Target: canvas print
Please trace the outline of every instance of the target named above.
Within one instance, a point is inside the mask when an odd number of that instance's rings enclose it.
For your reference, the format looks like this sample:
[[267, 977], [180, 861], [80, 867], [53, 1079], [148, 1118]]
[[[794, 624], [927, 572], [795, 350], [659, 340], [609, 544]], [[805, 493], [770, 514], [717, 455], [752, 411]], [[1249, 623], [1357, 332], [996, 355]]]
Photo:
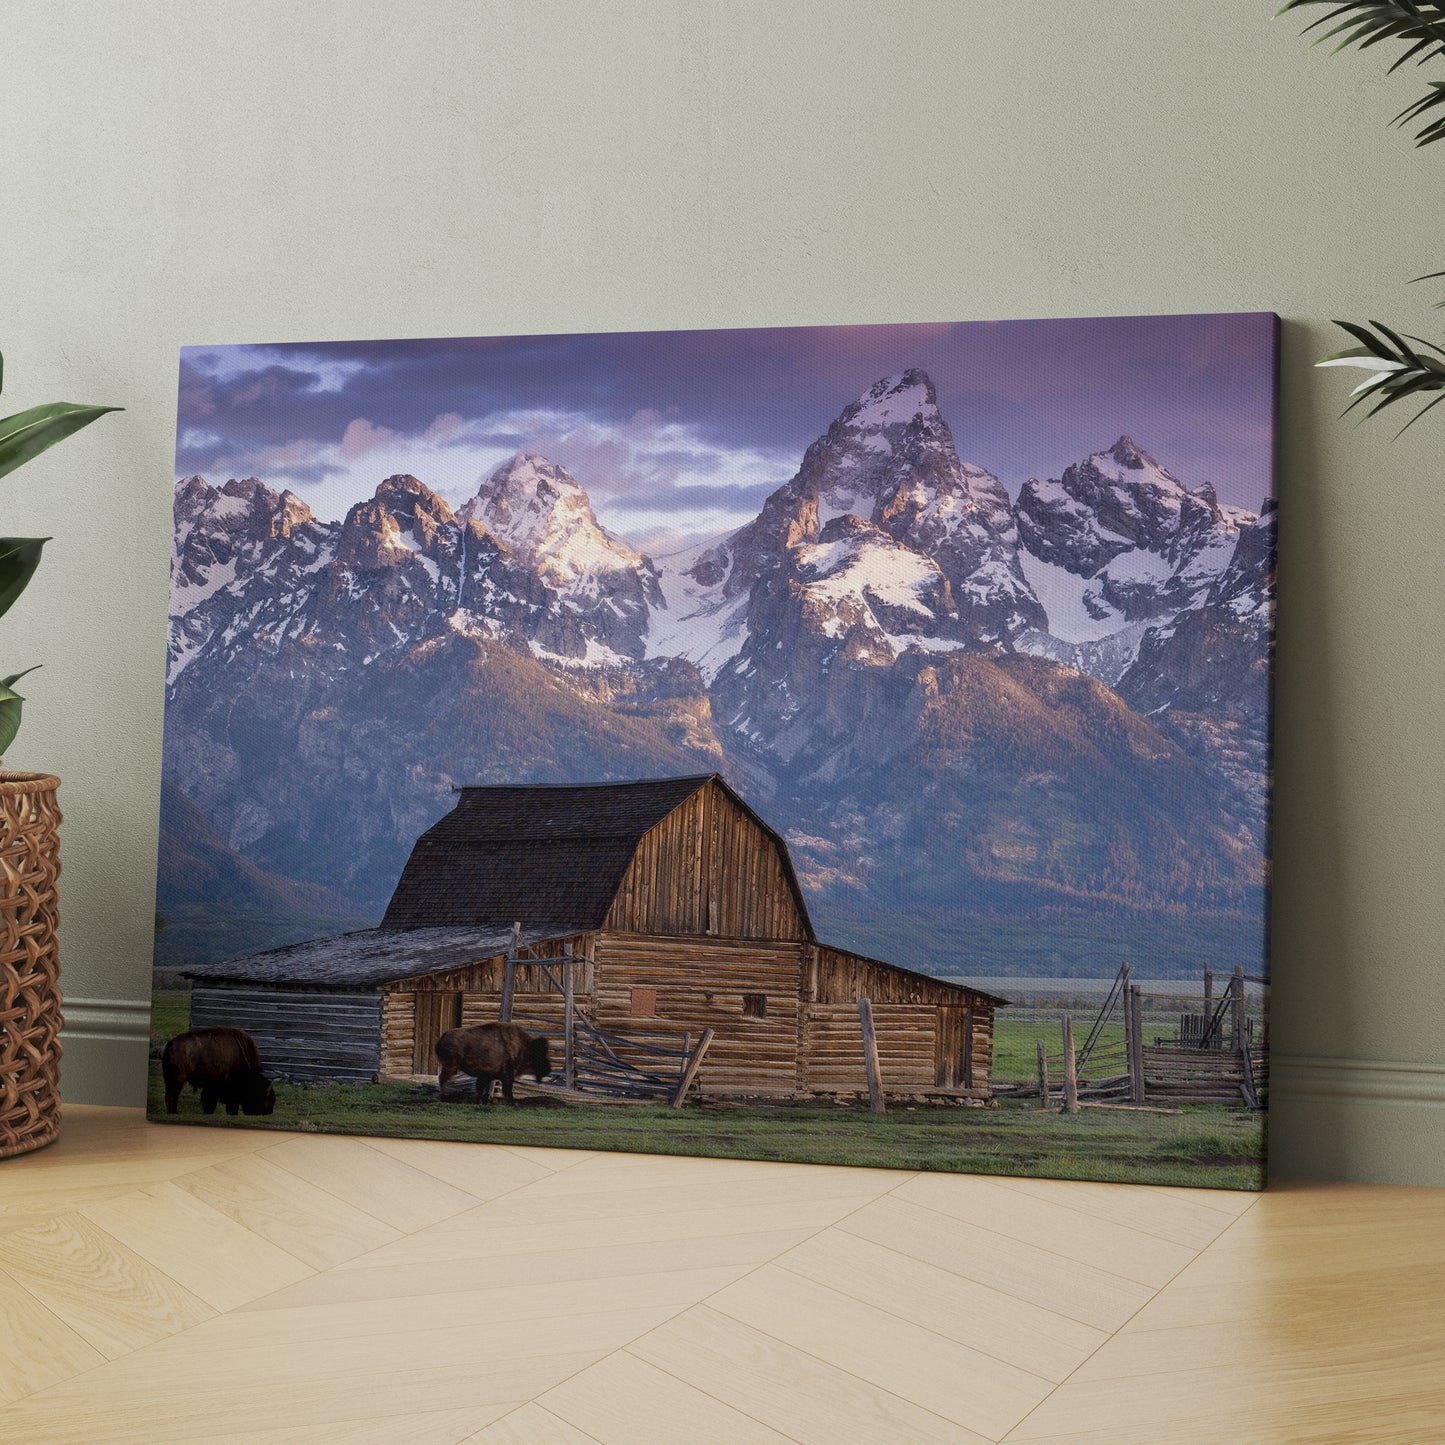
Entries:
[[1260, 1187], [1268, 1090], [1267, 943], [1274, 567], [1275, 316], [1213, 315], [188, 347], [181, 356], [149, 1106], [156, 1121], [1207, 1186]]

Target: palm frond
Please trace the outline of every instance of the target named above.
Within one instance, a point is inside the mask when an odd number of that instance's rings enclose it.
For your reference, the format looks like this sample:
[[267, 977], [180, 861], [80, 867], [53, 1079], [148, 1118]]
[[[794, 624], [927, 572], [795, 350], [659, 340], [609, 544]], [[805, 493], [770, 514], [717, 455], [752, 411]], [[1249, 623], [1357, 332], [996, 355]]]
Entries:
[[[1445, 397], [1445, 354], [1434, 344], [1412, 336], [1406, 339], [1375, 320], [1364, 326], [1336, 320], [1337, 325], [1360, 344], [1321, 359], [1316, 365], [1364, 368], [1372, 374], [1353, 389], [1346, 413], [1364, 403], [1373, 402], [1366, 416], [1374, 416], [1387, 407], [1399, 404], [1413, 397], [1437, 393], [1401, 430], [1405, 429]], [[1442, 359], [1426, 354], [1425, 349], [1440, 352]], [[1407, 342], [1416, 342], [1423, 349], [1417, 350]]]
[[[1352, 46], [1363, 50], [1386, 41], [1404, 42], [1406, 49], [1388, 66], [1388, 74], [1412, 60], [1418, 65], [1445, 56], [1445, 4], [1438, 0], [1287, 0], [1276, 16], [1313, 6], [1330, 7], [1304, 28], [1304, 34], [1326, 27], [1312, 39], [1315, 45], [1334, 40], [1332, 55]], [[1416, 144], [1422, 146], [1445, 138], [1445, 117], [1429, 114], [1445, 102], [1445, 82], [1431, 82], [1428, 93], [1396, 115], [1391, 124], [1404, 126], [1424, 119], [1426, 123], [1416, 136]]]

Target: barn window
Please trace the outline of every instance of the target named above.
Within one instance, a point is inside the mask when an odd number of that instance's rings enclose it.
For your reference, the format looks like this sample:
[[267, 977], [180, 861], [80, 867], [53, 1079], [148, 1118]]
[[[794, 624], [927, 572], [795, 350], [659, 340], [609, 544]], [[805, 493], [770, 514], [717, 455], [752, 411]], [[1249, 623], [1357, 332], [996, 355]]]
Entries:
[[656, 988], [634, 987], [630, 989], [630, 1014], [635, 1017], [646, 1017], [655, 1016], [657, 1009], [657, 992]]
[[765, 1018], [767, 1014], [767, 997], [765, 993], [744, 993], [743, 998], [743, 1016], [751, 1018]]

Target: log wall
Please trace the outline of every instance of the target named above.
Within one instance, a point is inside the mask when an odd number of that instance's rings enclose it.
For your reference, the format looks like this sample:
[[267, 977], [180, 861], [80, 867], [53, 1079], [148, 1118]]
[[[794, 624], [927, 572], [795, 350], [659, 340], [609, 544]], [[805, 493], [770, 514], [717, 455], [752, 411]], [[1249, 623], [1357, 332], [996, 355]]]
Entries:
[[975, 994], [964, 987], [891, 966], [847, 951], [814, 944], [808, 948], [807, 996], [819, 1002], [834, 1003], [856, 1002], [860, 996], [868, 996], [873, 1003], [926, 1003], [945, 1006], [965, 1006]]
[[[600, 1028], [646, 1037], [654, 1033], [670, 1044], [689, 1032], [695, 1041], [708, 1026], [716, 1033], [699, 1075], [702, 1091], [792, 1093], [796, 1091], [799, 1014], [800, 944], [700, 937], [649, 937], [635, 934], [603, 933], [598, 942], [596, 987], [589, 1013]], [[656, 989], [655, 1015], [649, 1017], [632, 1014], [632, 989]], [[765, 998], [765, 1017], [751, 1017], [745, 1013], [746, 994]]]
[[[476, 993], [493, 991], [500, 993], [503, 982], [505, 954], [498, 954], [458, 969], [400, 980], [387, 986], [388, 990], [410, 992], [430, 991]], [[549, 941], [527, 950], [532, 957], [552, 958], [561, 956], [570, 945], [578, 956], [586, 956], [594, 936], [583, 934], [574, 938]], [[524, 960], [518, 964], [515, 986], [518, 993], [547, 993], [552, 987], [539, 967]], [[576, 976], [576, 986], [579, 992], [592, 990], [591, 965], [584, 965]]]
[[[416, 1073], [434, 1073], [437, 1067], [429, 1049], [417, 1047], [418, 994], [461, 994], [461, 1026], [468, 1027], [499, 1020], [505, 959], [501, 954], [446, 972], [401, 980], [385, 988], [381, 1018], [380, 1074], [385, 1078], [407, 1078]], [[562, 1029], [563, 1001], [538, 964], [524, 961], [517, 966], [513, 1015], [541, 1017]], [[569, 944], [583, 960], [575, 977], [578, 1005], [586, 1007], [592, 993], [594, 964], [584, 956], [592, 944], [592, 935], [583, 935], [536, 946], [531, 952], [549, 958], [561, 956]]]
[[802, 940], [806, 935], [803, 915], [785, 867], [780, 845], [716, 784], [707, 784], [643, 837], [607, 917], [605, 927], [616, 932], [714, 936], [745, 939]]
[[[904, 970], [842, 950], [814, 944], [806, 948], [805, 994], [808, 1001], [808, 1020], [800, 1048], [805, 1065], [801, 1075], [813, 1090], [831, 1086], [812, 1080], [835, 1079], [842, 1064], [837, 1041], [851, 1026], [856, 1045], [859, 1071], [862, 1067], [862, 1046], [857, 1011], [857, 998], [870, 998], [881, 1048], [896, 1054], [896, 1080], [883, 1065], [885, 1093], [920, 1088], [914, 1081], [928, 1074], [927, 1088], [963, 1087], [964, 1057], [946, 1061], [940, 1051], [944, 1046], [961, 1050], [958, 1023], [942, 1030], [939, 1010], [972, 1010], [971, 1041], [967, 1057], [974, 1094], [989, 1095], [995, 1007], [987, 997], [965, 987]], [[908, 1047], [907, 1058], [897, 1055], [898, 1045], [886, 1043], [895, 1018]], [[914, 1027], [907, 1009], [926, 1007], [932, 1022], [926, 1031]], [[822, 1050], [817, 1071], [809, 1063], [815, 1047]]]
[[[885, 1091], [894, 1094], [965, 1088], [961, 1032], [971, 1018], [971, 1092], [989, 1094], [994, 1008], [986, 998], [969, 990], [890, 967], [841, 950], [795, 941], [606, 931], [569, 940], [580, 956], [594, 955], [577, 970], [578, 1009], [602, 1029], [675, 1047], [683, 1034], [695, 1040], [710, 1026], [716, 1035], [699, 1077], [703, 1092], [775, 1094], [857, 1092], [867, 1087], [856, 999], [872, 1000]], [[495, 1021], [500, 1015], [504, 959], [499, 955], [447, 973], [400, 981], [387, 989], [382, 1013], [380, 1072], [388, 1078], [433, 1070], [416, 1065], [417, 994], [458, 993], [463, 1027]], [[558, 1037], [563, 1029], [563, 999], [538, 968], [524, 963], [518, 967], [514, 1014], [525, 1028], [537, 1020]], [[644, 1051], [617, 1047], [621, 1057], [651, 1071], [664, 1067]], [[634, 1014], [634, 990], [655, 991], [653, 1013]], [[562, 953], [561, 943], [547, 946], [550, 954]], [[761, 1000], [763, 1017], [751, 1016]]]
[[380, 1067], [379, 1037], [381, 1032], [382, 996], [375, 992], [319, 992], [220, 985], [193, 987], [189, 1027], [229, 1026], [245, 1029], [256, 1043], [266, 1073], [272, 1077], [306, 1080], [317, 1079], [371, 1082]]
[[393, 989], [382, 994], [381, 1029], [380, 1074], [383, 1079], [408, 1077], [412, 1071], [416, 1012], [414, 991], [403, 992]]
[[[868, 1089], [858, 1004], [856, 1000], [848, 1003], [813, 1003], [806, 1006], [801, 1087], [807, 1091], [855, 1093]], [[885, 1094], [931, 1090], [936, 1086], [937, 1008], [926, 1004], [874, 1003], [872, 1009], [878, 1046], [880, 1071]]]

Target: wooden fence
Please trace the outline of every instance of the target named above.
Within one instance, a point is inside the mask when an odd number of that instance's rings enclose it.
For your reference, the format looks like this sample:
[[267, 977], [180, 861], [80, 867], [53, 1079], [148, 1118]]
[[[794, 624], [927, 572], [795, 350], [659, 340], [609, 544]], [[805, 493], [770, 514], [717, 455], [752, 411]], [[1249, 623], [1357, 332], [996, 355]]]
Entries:
[[[1041, 1107], [1053, 1107], [1057, 1078], [1060, 1104], [1071, 1112], [1079, 1107], [1133, 1107], [1209, 1103], [1264, 1108], [1268, 1099], [1267, 1036], [1248, 1015], [1246, 982], [1266, 983], [1236, 968], [1218, 998], [1214, 994], [1215, 974], [1206, 970], [1202, 1008], [1180, 1013], [1178, 1031], [1170, 1038], [1146, 1039], [1142, 992], [1124, 963], [1076, 1055], [1074, 1047], [1072, 1015], [1063, 1016], [1058, 1072], [1050, 1070], [1051, 1052], [1041, 1040], [1038, 1045], [1038, 1096]], [[1122, 1041], [1112, 1036], [1109, 1024], [1122, 1019]]]
[[576, 1003], [574, 983], [577, 968], [590, 966], [592, 961], [567, 949], [561, 957], [527, 960], [564, 999], [561, 1026], [556, 1019], [515, 1013], [515, 975], [525, 952], [516, 940], [504, 961], [500, 1020], [527, 1025], [531, 1032], [542, 1035], [561, 1058], [562, 1088], [580, 1098], [594, 1097], [625, 1101], [669, 1100], [674, 1108], [679, 1108], [696, 1082], [698, 1072], [713, 1040], [714, 1030], [706, 1028], [695, 1044], [689, 1033], [664, 1043], [665, 1036], [639, 1037], [599, 1028]]

